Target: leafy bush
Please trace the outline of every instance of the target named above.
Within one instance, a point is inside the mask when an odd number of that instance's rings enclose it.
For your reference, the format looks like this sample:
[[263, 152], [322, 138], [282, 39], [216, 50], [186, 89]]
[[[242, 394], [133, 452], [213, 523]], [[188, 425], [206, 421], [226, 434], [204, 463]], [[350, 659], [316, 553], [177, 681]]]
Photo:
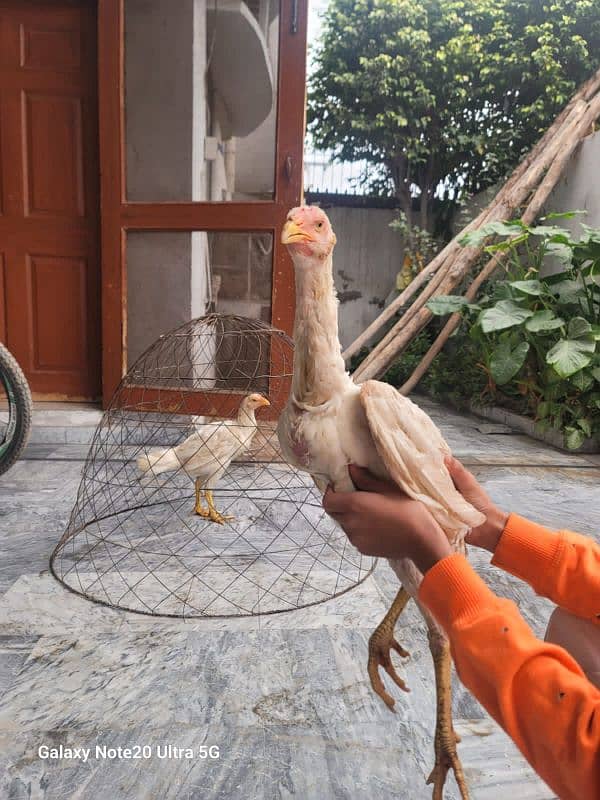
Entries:
[[[505, 253], [507, 258], [506, 276], [490, 285], [487, 293], [475, 305], [458, 296], [442, 296], [429, 301], [428, 306], [436, 316], [457, 312], [463, 313], [474, 352], [488, 378], [488, 391], [495, 399], [518, 405], [537, 420], [540, 430], [552, 428], [563, 431], [565, 443], [571, 449], [577, 449], [587, 437], [600, 434], [600, 266], [600, 230], [581, 224], [581, 237], [576, 241], [570, 231], [551, 223], [553, 219], [575, 215], [578, 211], [547, 216], [543, 225], [527, 226], [520, 219], [506, 223], [493, 222], [464, 236], [461, 242], [464, 246], [479, 245], [493, 234], [500, 239], [484, 249], [490, 255]], [[549, 259], [562, 270], [553, 274], [541, 275], [541, 267]]]

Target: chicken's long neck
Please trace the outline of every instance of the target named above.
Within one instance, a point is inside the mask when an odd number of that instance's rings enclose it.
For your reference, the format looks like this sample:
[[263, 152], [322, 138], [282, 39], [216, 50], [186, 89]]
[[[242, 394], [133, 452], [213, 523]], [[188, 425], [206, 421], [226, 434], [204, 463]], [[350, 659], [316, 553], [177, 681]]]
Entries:
[[309, 406], [318, 406], [330, 400], [349, 379], [341, 353], [341, 348], [338, 336], [338, 303], [333, 280], [332, 255], [315, 267], [303, 267], [295, 269], [296, 281], [296, 310], [294, 328], [294, 340], [295, 346], [293, 384], [292, 390], [295, 400]]
[[237, 420], [238, 425], [251, 428], [257, 426], [257, 422], [254, 409], [248, 409], [242, 405], [238, 411]]

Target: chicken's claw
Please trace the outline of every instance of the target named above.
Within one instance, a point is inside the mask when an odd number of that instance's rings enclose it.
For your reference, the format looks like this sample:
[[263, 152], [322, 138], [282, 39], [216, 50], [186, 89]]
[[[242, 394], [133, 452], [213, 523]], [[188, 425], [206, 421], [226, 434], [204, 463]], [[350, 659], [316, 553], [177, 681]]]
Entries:
[[394, 637], [394, 630], [398, 619], [409, 600], [409, 596], [405, 589], [401, 587], [384, 618], [369, 639], [368, 651], [369, 655], [368, 662], [368, 673], [373, 690], [384, 702], [389, 709], [393, 710], [395, 701], [386, 690], [379, 674], [379, 666], [382, 666], [398, 687], [405, 691], [410, 691], [406, 684], [397, 674], [391, 660], [391, 649], [395, 650], [401, 657], [408, 657], [409, 653], [402, 647]]
[[443, 800], [443, 789], [448, 771], [452, 768], [460, 792], [461, 800], [469, 800], [469, 795], [461, 762], [457, 753], [456, 744], [460, 742], [460, 737], [452, 729], [447, 737], [441, 732], [436, 733], [435, 746], [436, 761], [433, 769], [427, 780], [428, 785], [433, 784], [432, 800]]
[[454, 730], [452, 719], [451, 686], [451, 659], [449, 643], [436, 625], [430, 628], [428, 636], [435, 669], [437, 702], [436, 713], [436, 728], [434, 744], [435, 752], [435, 764], [426, 784], [433, 784], [432, 800], [443, 800], [443, 789], [448, 771], [452, 769], [458, 786], [462, 800], [469, 800], [469, 794], [463, 769], [458, 755], [456, 745], [461, 740]]
[[390, 710], [394, 709], [395, 701], [385, 688], [379, 673], [380, 665], [385, 670], [399, 688], [406, 692], [411, 691], [404, 681], [397, 673], [391, 659], [392, 648], [404, 658], [409, 656], [408, 652], [401, 646], [393, 636], [380, 625], [370, 637], [368, 651], [369, 655], [367, 669], [373, 690], [383, 701]]
[[215, 510], [211, 511], [209, 514], [209, 519], [214, 522], [218, 524], [224, 524], [225, 522], [229, 522], [235, 520], [235, 517], [231, 515], [224, 515], [219, 512]]

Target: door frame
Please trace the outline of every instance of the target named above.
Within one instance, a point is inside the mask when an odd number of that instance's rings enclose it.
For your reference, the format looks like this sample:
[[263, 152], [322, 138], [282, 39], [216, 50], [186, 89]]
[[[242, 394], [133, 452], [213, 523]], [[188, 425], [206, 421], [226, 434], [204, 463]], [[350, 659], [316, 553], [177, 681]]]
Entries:
[[288, 333], [292, 331], [294, 310], [294, 283], [292, 262], [277, 236], [290, 208], [301, 204], [303, 188], [303, 143], [305, 126], [306, 66], [306, 47], [308, 0], [280, 0], [275, 181], [274, 196], [271, 201], [233, 202], [129, 202], [126, 197], [125, 165], [124, 82], [124, 0], [98, 0], [98, 44], [100, 171], [102, 318], [102, 382], [103, 406], [107, 407], [127, 368], [127, 290], [126, 239], [128, 231], [260, 231], [273, 233], [272, 324]]

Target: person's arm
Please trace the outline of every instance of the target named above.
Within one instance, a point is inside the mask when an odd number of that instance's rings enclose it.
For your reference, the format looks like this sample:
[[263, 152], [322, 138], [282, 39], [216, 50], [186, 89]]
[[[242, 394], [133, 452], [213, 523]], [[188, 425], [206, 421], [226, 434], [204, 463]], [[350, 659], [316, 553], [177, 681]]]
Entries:
[[580, 617], [591, 620], [600, 627], [600, 547], [591, 539], [566, 530], [556, 532], [511, 513], [496, 548], [491, 563], [529, 583], [537, 594], [545, 596], [561, 607]]
[[600, 546], [591, 539], [569, 531], [555, 532], [514, 514], [509, 515], [497, 508], [471, 473], [455, 459], [449, 457], [446, 462], [456, 487], [466, 499], [486, 515], [486, 523], [466, 536], [469, 543], [489, 550], [493, 555], [492, 564], [512, 574], [530, 584], [537, 593], [549, 598], [556, 604], [578, 616], [592, 621], [600, 627]]
[[496, 597], [474, 571], [463, 556], [455, 554], [440, 560], [426, 572], [418, 597], [434, 615], [447, 633], [460, 679], [511, 737], [536, 771], [563, 800], [592, 800], [600, 797], [600, 692], [586, 679], [578, 665], [563, 649], [536, 639], [512, 602]]
[[[355, 546], [363, 553], [391, 558], [411, 558], [425, 576], [418, 597], [431, 611], [446, 631], [460, 678], [515, 742], [532, 766], [563, 800], [595, 800], [600, 797], [600, 692], [586, 679], [577, 663], [560, 647], [537, 640], [512, 602], [495, 597], [461, 554], [451, 554], [445, 534], [422, 504], [409, 498], [391, 484], [379, 481], [363, 470], [351, 467], [350, 472], [358, 492], [345, 494], [328, 491], [324, 498], [324, 509], [338, 520]], [[473, 478], [474, 484], [483, 494], [484, 504], [462, 493], [488, 517], [486, 523], [471, 533], [471, 542], [494, 552], [509, 516], [498, 510]], [[457, 487], [456, 471], [449, 466]]]

